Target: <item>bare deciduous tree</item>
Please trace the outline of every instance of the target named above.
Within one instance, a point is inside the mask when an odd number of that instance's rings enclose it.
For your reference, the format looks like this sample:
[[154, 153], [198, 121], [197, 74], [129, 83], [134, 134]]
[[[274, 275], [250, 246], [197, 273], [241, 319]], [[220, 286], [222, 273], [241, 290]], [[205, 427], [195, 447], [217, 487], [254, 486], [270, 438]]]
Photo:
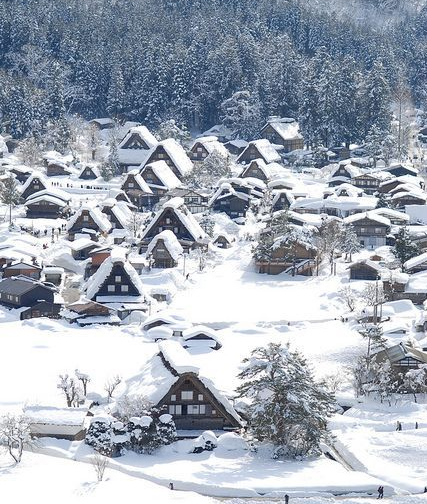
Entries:
[[57, 386], [64, 393], [68, 407], [78, 407], [80, 403], [83, 399], [83, 392], [77, 383], [75, 379], [67, 374], [61, 375], [59, 377], [60, 380]]
[[108, 459], [104, 456], [100, 454], [95, 454], [91, 459], [92, 466], [93, 466], [97, 476], [97, 481], [100, 482], [102, 481], [104, 476], [105, 470], [107, 468], [108, 464]]
[[87, 394], [87, 385], [91, 380], [88, 374], [80, 372], [77, 368], [75, 371], [76, 378], [82, 383], [82, 384], [84, 396], [88, 395]]
[[357, 297], [355, 291], [349, 286], [347, 286], [342, 289], [339, 292], [346, 305], [350, 312], [351, 312], [355, 311], [357, 303]]
[[10, 455], [16, 463], [20, 463], [24, 447], [29, 446], [33, 446], [34, 442], [32, 438], [28, 419], [24, 416], [6, 415], [0, 419], [0, 444], [6, 447]]
[[107, 393], [108, 399], [109, 403], [116, 389], [121, 382], [122, 380], [120, 376], [116, 375], [116, 376], [106, 382], [104, 389]]

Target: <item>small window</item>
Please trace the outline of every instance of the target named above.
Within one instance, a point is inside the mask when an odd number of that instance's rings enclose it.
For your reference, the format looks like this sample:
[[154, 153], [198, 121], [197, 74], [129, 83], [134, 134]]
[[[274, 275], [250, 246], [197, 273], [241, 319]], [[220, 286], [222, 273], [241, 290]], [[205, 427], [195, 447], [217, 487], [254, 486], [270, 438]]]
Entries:
[[214, 409], [212, 409], [212, 414], [215, 415], [216, 414], [216, 410]]
[[174, 415], [181, 415], [182, 413], [182, 409], [181, 405], [170, 405], [169, 404], [168, 409], [169, 414]]
[[128, 292], [129, 290], [129, 286], [127, 285], [122, 285], [120, 286], [121, 288], [121, 292]]
[[198, 394], [198, 401], [203, 401], [203, 394]]
[[115, 285], [108, 285], [107, 288], [108, 292], [115, 292]]
[[173, 232], [174, 230], [175, 235], [176, 234], [179, 232], [179, 228], [178, 227], [174, 227]]
[[83, 221], [87, 222], [88, 220], [89, 222], [89, 216], [88, 215], [84, 215], [83, 217]]
[[128, 188], [134, 188], [134, 183], [133, 182], [129, 182], [128, 184]]
[[181, 394], [181, 399], [184, 400], [192, 400], [193, 398], [193, 391], [182, 391]]
[[116, 275], [115, 277], [115, 281], [116, 283], [120, 283], [122, 279], [120, 275]]
[[176, 394], [172, 394], [170, 400], [173, 402], [177, 401], [176, 400]]
[[165, 220], [166, 224], [171, 224], [171, 220], [168, 216]]

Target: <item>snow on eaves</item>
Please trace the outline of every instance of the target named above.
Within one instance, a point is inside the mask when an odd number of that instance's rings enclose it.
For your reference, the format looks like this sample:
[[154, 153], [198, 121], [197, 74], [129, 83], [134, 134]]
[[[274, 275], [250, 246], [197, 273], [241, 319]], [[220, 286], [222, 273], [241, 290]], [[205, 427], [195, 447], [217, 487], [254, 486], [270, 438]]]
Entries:
[[135, 182], [139, 187], [139, 189], [143, 192], [147, 194], [153, 194], [152, 190], [151, 189], [147, 183], [141, 175], [139, 169], [135, 169], [128, 172], [127, 177], [132, 176]]
[[123, 149], [123, 147], [132, 135], [137, 135], [149, 148], [144, 150], [152, 149], [151, 148], [156, 146], [158, 142], [154, 135], [150, 132], [146, 126], [140, 125], [142, 126], [136, 126], [130, 128], [125, 136], [118, 146], [119, 149], [128, 150], [138, 150], [140, 151], [145, 149]]
[[267, 122], [262, 129], [263, 129], [269, 125], [280, 135], [283, 140], [287, 140], [302, 139], [303, 137], [300, 132], [298, 123], [295, 119], [291, 118], [273, 118]]
[[364, 219], [368, 219], [383, 225], [390, 226], [391, 224], [390, 220], [388, 218], [384, 217], [372, 212], [365, 212], [361, 213], [357, 213], [347, 217], [342, 221], [346, 224], [352, 224], [356, 222], [360, 221]]
[[181, 176], [184, 176], [191, 172], [193, 168], [193, 164], [187, 155], [183, 147], [175, 140], [171, 138], [169, 138], [160, 142], [154, 147], [149, 151], [145, 162], [141, 164], [140, 169], [141, 171], [150, 157], [156, 150], [162, 147], [175, 166]]
[[404, 266], [405, 270], [409, 270], [415, 267], [427, 262], [427, 252], [424, 253], [412, 258], [405, 262], [403, 266]]
[[178, 341], [173, 340], [159, 341], [159, 351], [165, 360], [178, 374], [189, 373], [199, 374], [199, 366], [196, 365], [194, 357], [186, 351]]
[[245, 155], [247, 148], [248, 150], [251, 146], [255, 146], [258, 152], [263, 159], [267, 163], [279, 162], [281, 159], [280, 155], [275, 148], [268, 139], [259, 139], [249, 142], [247, 147], [237, 159], [237, 162]]
[[111, 228], [111, 224], [108, 220], [106, 216], [97, 208], [93, 207], [89, 205], [83, 205], [69, 220], [67, 226], [67, 230], [71, 229], [78, 219], [84, 210], [88, 211], [90, 215], [93, 220], [97, 225], [102, 232], [108, 232]]
[[202, 144], [209, 154], [211, 154], [215, 151], [225, 157], [228, 157], [229, 153], [225, 146], [220, 142], [219, 142], [217, 137], [212, 135], [213, 136], [206, 136], [197, 138], [193, 144], [191, 150], [198, 144]]
[[26, 181], [21, 187], [21, 192], [23, 193], [30, 185], [34, 179], [39, 179], [40, 181], [44, 186], [46, 188], [50, 186], [50, 184], [44, 174], [43, 174], [39, 171], [33, 171]]
[[[103, 262], [97, 271], [88, 280], [85, 287], [86, 289], [86, 297], [93, 300], [96, 296], [99, 290], [110, 274], [115, 264], [120, 263], [122, 264], [125, 271], [131, 280], [138, 292], [138, 295], [145, 298], [143, 284], [136, 270], [135, 269], [126, 258], [126, 250], [119, 247], [114, 247], [111, 251], [110, 256], [106, 259]], [[127, 295], [130, 299], [133, 296]]]
[[[151, 168], [154, 173], [161, 183], [163, 187], [169, 190], [178, 187], [182, 185], [181, 181], [179, 180], [171, 169], [164, 160], [160, 160], [148, 164], [144, 166], [140, 173], [141, 177], [144, 178], [144, 172], [147, 168]], [[156, 184], [151, 184], [147, 182], [147, 184], [156, 187]]]
[[146, 252], [147, 258], [149, 254], [151, 254], [155, 246], [159, 240], [163, 240], [165, 246], [167, 250], [175, 261], [177, 261], [179, 257], [183, 252], [183, 248], [176, 237], [172, 231], [168, 230], [164, 230], [153, 238], [149, 244]]

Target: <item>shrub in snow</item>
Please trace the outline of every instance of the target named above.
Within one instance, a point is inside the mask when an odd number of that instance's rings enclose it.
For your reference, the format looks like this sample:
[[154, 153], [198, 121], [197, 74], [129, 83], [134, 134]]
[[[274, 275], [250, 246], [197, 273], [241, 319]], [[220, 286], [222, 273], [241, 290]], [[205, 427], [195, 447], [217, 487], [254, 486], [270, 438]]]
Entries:
[[157, 431], [161, 445], [168, 445], [176, 440], [176, 429], [175, 424], [171, 415], [167, 414], [161, 414], [158, 418], [156, 425]]
[[213, 451], [218, 445], [218, 439], [215, 434], [211, 431], [204, 431], [200, 436], [193, 441], [193, 448], [192, 453], [200, 453], [204, 451]]
[[113, 439], [114, 434], [112, 426], [112, 422], [110, 417], [104, 417], [100, 416], [98, 417], [93, 417], [92, 419], [85, 438], [85, 443], [92, 447], [96, 451], [100, 454], [111, 457], [115, 451]]
[[306, 360], [299, 352], [290, 350], [288, 345], [271, 343], [266, 347], [260, 347], [253, 350], [251, 357], [244, 359], [244, 370], [239, 374], [242, 384], [237, 390], [239, 396], [248, 398], [250, 402], [247, 413], [249, 420], [251, 433], [259, 440], [272, 443], [275, 447], [272, 457], [297, 457], [313, 454], [320, 454], [320, 442], [331, 440], [327, 428], [327, 420], [334, 411], [335, 399], [323, 384], [315, 382], [311, 371]]
[[176, 438], [176, 431], [175, 424], [171, 415], [167, 414], [161, 414], [156, 408], [152, 408], [146, 414], [139, 417], [131, 417], [127, 424], [127, 430], [129, 434], [129, 448], [138, 453], [142, 453], [151, 454], [161, 446], [171, 444]]
[[241, 436], [236, 433], [232, 432], [228, 432], [219, 436], [217, 442], [218, 448], [222, 448], [228, 451], [243, 450], [248, 450], [252, 451], [254, 447], [252, 443], [250, 443]]

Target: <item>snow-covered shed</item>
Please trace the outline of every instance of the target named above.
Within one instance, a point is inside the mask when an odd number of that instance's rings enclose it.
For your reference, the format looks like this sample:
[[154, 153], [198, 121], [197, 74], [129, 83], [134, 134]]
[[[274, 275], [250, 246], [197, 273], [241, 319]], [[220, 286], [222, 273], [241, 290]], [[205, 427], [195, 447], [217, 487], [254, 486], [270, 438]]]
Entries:
[[216, 152], [226, 158], [228, 157], [229, 153], [225, 146], [220, 142], [216, 136], [204, 136], [196, 139], [190, 149], [190, 156], [192, 161], [203, 161], [207, 157], [214, 152]]
[[350, 273], [350, 279], [355, 280], [376, 280], [381, 277], [381, 273], [383, 269], [378, 263], [369, 259], [364, 259], [352, 263], [352, 264], [347, 267]]
[[87, 417], [88, 409], [83, 407], [79, 408], [61, 408], [49, 406], [27, 406], [24, 410], [24, 415], [29, 421], [31, 434], [37, 437], [48, 437], [73, 441], [82, 440], [84, 439], [86, 432], [85, 422]]
[[221, 343], [216, 331], [215, 330], [203, 325], [197, 325], [183, 331], [182, 336], [184, 342], [183, 344], [184, 348], [193, 348], [198, 349], [208, 347], [217, 350], [221, 348]]

